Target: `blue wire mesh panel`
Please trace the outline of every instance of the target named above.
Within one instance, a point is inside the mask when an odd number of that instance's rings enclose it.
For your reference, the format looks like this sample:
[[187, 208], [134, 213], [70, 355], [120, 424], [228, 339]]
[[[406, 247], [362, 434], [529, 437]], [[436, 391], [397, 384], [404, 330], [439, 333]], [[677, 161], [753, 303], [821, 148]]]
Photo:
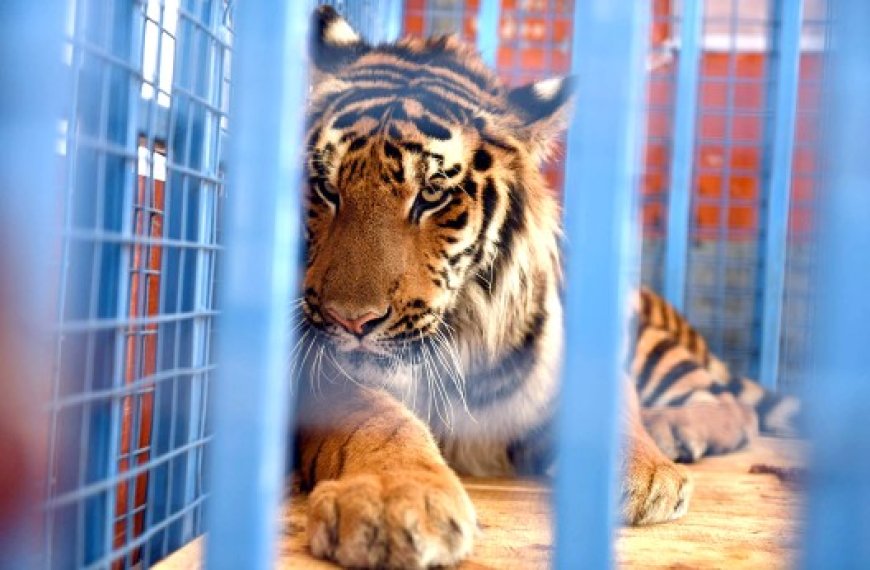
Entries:
[[770, 22], [767, 3], [707, 2], [703, 21], [699, 108], [696, 126], [691, 218], [690, 222], [686, 300], [685, 309], [690, 321], [704, 333], [714, 350], [731, 365], [736, 373], [756, 375], [758, 351], [752, 331], [757, 329], [759, 275], [758, 271], [761, 230], [758, 218], [763, 186], [762, 162], [764, 139], [763, 127], [767, 115], [766, 100], [769, 85], [768, 50]]
[[68, 5], [65, 57], [73, 90], [61, 123], [60, 151], [64, 159], [65, 204], [60, 205], [64, 239], [59, 261], [55, 374], [50, 410], [49, 475], [45, 513], [45, 566], [103, 568], [148, 565], [202, 532], [203, 503], [207, 495], [201, 469], [210, 435], [206, 402], [214, 364], [210, 347], [213, 332], [215, 273], [220, 248], [218, 230], [223, 187], [220, 152], [227, 105], [225, 84], [229, 53], [229, 6], [221, 0], [145, 0], [129, 3], [71, 0]]
[[[571, 63], [571, 48], [574, 8], [574, 0], [559, 0], [513, 1], [503, 1], [499, 25], [499, 43], [496, 59], [496, 70], [509, 85], [518, 85], [569, 74]], [[544, 169], [544, 174], [553, 191], [562, 192], [565, 175], [565, 151], [563, 142], [552, 159]]]
[[[784, 10], [782, 2], [752, 2], [733, 0], [662, 1], [655, 3], [652, 60], [661, 62], [651, 71], [646, 169], [642, 183], [644, 225], [643, 282], [671, 297], [710, 341], [712, 348], [731, 365], [736, 373], [758, 377], [763, 348], [762, 331], [767, 270], [786, 266], [784, 313], [781, 322], [781, 383], [788, 386], [804, 368], [798, 357], [807, 342], [802, 317], [808, 304], [798, 291], [809, 267], [801, 262], [799, 238], [807, 224], [808, 206], [797, 197], [808, 186], [804, 171], [813, 164], [811, 148], [814, 117], [812, 83], [817, 81], [822, 42], [807, 27], [822, 27], [826, 19], [817, 0], [807, 0], [802, 35], [782, 38]], [[768, 211], [776, 189], [775, 136], [778, 118], [788, 111], [777, 106], [777, 90], [782, 77], [783, 48], [798, 42], [800, 97], [792, 176], [791, 208], [780, 213]], [[788, 255], [765, 256], [765, 250], [774, 221], [789, 227]], [[698, 37], [692, 37], [692, 24], [699, 26]], [[688, 175], [685, 181], [673, 178], [682, 174]]]
[[675, 110], [675, 86], [680, 54], [675, 48], [677, 40], [675, 35], [680, 29], [680, 14], [671, 9], [669, 0], [655, 0], [652, 7], [649, 61], [649, 76], [647, 92], [646, 122], [647, 136], [642, 175], [640, 179], [640, 203], [643, 226], [641, 265], [641, 280], [656, 291], [664, 291], [665, 251], [668, 205], [668, 196], [670, 185], [670, 170], [673, 164], [672, 147], [673, 118]]
[[403, 23], [403, 32], [408, 34], [426, 37], [434, 35], [454, 33], [458, 34], [466, 41], [473, 43], [476, 35], [476, 22], [479, 0], [405, 0]]
[[497, 69], [509, 84], [515, 85], [570, 73], [571, 56], [572, 24], [575, 3], [571, 0], [540, 0], [535, 2], [502, 2], [502, 8], [499, 34], [500, 40], [497, 58]]

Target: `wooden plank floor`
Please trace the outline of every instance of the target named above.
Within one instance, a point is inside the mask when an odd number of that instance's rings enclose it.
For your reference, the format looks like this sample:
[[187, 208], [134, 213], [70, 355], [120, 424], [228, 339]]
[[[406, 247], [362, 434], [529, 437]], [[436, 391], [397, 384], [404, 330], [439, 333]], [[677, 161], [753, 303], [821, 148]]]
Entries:
[[[619, 564], [626, 568], [783, 568], [793, 566], [796, 559], [800, 496], [794, 485], [781, 482], [772, 474], [749, 474], [750, 467], [755, 464], [789, 467], [802, 464], [803, 447], [797, 441], [762, 438], [750, 450], [722, 457], [710, 458], [689, 467], [695, 478], [695, 491], [689, 513], [678, 522], [647, 527], [620, 529], [616, 547]], [[544, 483], [537, 481], [471, 479], [464, 481], [477, 508], [482, 531], [476, 542], [473, 557], [459, 567], [466, 570], [548, 568], [551, 557], [550, 491]], [[310, 558], [304, 538], [305, 520], [305, 501], [301, 496], [285, 513], [285, 533], [280, 556], [280, 566], [307, 569], [333, 569], [333, 565]], [[162, 570], [200, 569], [202, 541], [198, 540], [157, 566]]]

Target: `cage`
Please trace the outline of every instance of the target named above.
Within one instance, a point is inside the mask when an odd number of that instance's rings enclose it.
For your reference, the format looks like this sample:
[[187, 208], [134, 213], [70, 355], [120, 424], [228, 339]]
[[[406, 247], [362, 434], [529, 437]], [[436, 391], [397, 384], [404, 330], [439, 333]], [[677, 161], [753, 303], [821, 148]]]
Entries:
[[[286, 135], [300, 131], [306, 72], [301, 58], [312, 2], [236, 3], [231, 0], [51, 0], [43, 13], [17, 0], [3, 25], [12, 63], [33, 59], [43, 73], [42, 96], [3, 103], [3, 140], [17, 145], [16, 114], [49, 131], [33, 141], [54, 143], [41, 164], [23, 150], [13, 150], [0, 164], [18, 186], [8, 220], [38, 264], [15, 257], [23, 275], [39, 275], [46, 284], [16, 295], [52, 314], [51, 348], [41, 351], [51, 370], [34, 423], [44, 435], [38, 537], [27, 536], [17, 568], [148, 568], [209, 530], [209, 565], [231, 568], [269, 566], [276, 548], [275, 524], [284, 483], [277, 465], [283, 459], [290, 395], [283, 379], [291, 331], [285, 330], [286, 296], [296, 277], [290, 260], [298, 245], [296, 177], [298, 144]], [[867, 141], [869, 86], [865, 39], [870, 15], [859, 0], [652, 0], [642, 7], [564, 0], [337, 0], [330, 3], [372, 42], [390, 41], [402, 34], [456, 33], [474, 44], [510, 86], [572, 72], [586, 78], [602, 71], [602, 60], [615, 68], [588, 96], [601, 107], [581, 107], [546, 178], [564, 200], [568, 238], [586, 235], [569, 254], [567, 313], [589, 317], [568, 323], [567, 340], [585, 348], [567, 354], [566, 368], [594, 363], [602, 376], [616, 376], [616, 359], [596, 358], [620, 350], [616, 326], [622, 313], [617, 296], [631, 277], [631, 215], [640, 211], [640, 279], [681, 309], [737, 374], [759, 378], [767, 387], [811, 396], [809, 422], [823, 442], [846, 441], [865, 451], [868, 438], [848, 429], [867, 409], [866, 367], [857, 358], [869, 307], [860, 286], [869, 276], [858, 252], [869, 245], [866, 227], [849, 212], [870, 210], [866, 197], [867, 166], [846, 143]], [[564, 460], [555, 488], [557, 567], [612, 564], [609, 490], [616, 436], [589, 444], [577, 433], [612, 433], [617, 388], [566, 384], [562, 397], [579, 411], [558, 427]], [[867, 459], [859, 459], [847, 475], [831, 465], [843, 460], [842, 446], [814, 453], [815, 476], [809, 502], [807, 565], [820, 568], [833, 547], [844, 564], [870, 558], [858, 532], [834, 533], [868, 517]], [[3, 83], [13, 90], [33, 82], [30, 71], [18, 64]], [[819, 238], [816, 219], [843, 221], [837, 230]], [[602, 268], [595, 281], [575, 268], [579, 260]], [[834, 24], [842, 34], [840, 58], [830, 58]], [[827, 166], [826, 143], [843, 152]], [[22, 227], [20, 211], [44, 222]], [[821, 139], [821, 121], [832, 121], [830, 139]], [[842, 494], [843, 480], [854, 484], [854, 499]], [[581, 509], [565, 506], [580, 494], [587, 500]], [[827, 88], [835, 114], [823, 116]], [[823, 278], [813, 276], [815, 257], [822, 259]], [[818, 507], [832, 496], [828, 519]], [[576, 541], [582, 529], [596, 540]], [[582, 461], [604, 467], [591, 474]]]
[[149, 565], [203, 532], [203, 503], [207, 493], [203, 470], [210, 433], [206, 402], [215, 366], [212, 345], [216, 310], [215, 291], [220, 238], [220, 212], [224, 193], [223, 142], [226, 135], [232, 12], [228, 2], [169, 1], [123, 3], [67, 2], [63, 61], [69, 71], [70, 98], [61, 119], [57, 145], [62, 160], [63, 199], [55, 206], [62, 224], [63, 245], [53, 254], [58, 272], [54, 377], [51, 390], [44, 543], [45, 567], [123, 567]]

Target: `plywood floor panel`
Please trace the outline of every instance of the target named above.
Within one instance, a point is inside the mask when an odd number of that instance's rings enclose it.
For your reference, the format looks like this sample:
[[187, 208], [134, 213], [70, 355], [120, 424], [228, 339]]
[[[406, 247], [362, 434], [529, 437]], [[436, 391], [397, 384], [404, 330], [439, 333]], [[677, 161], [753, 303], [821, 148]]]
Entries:
[[[797, 539], [799, 529], [800, 495], [795, 485], [781, 482], [772, 474], [749, 474], [750, 466], [758, 463], [782, 467], [802, 465], [803, 447], [798, 441], [762, 438], [750, 450], [705, 460], [689, 467], [695, 477], [695, 492], [689, 513], [678, 522], [647, 527], [619, 529], [616, 546], [617, 556], [621, 566], [627, 568], [784, 568], [793, 566], [798, 554]], [[481, 529], [472, 558], [459, 567], [464, 570], [505, 569], [525, 570], [549, 567], [551, 558], [550, 490], [544, 481], [520, 480], [469, 479], [464, 481], [477, 507]], [[332, 569], [336, 566], [310, 558], [304, 538], [305, 520], [305, 499], [301, 497], [285, 510], [285, 534], [281, 546], [280, 565], [309, 570]], [[198, 540], [157, 566], [162, 570], [191, 570], [200, 568], [202, 540]]]

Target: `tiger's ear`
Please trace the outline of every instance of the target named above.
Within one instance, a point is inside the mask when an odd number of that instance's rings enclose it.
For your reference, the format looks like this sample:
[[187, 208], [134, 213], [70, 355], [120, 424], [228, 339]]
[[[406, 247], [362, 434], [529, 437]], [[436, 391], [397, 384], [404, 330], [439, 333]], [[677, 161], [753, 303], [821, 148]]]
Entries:
[[506, 96], [512, 112], [520, 118], [523, 124], [523, 137], [531, 144], [532, 152], [542, 160], [548, 158], [555, 144], [568, 125], [575, 95], [576, 83], [572, 77], [557, 77], [536, 82], [511, 89]]
[[313, 13], [310, 29], [309, 48], [311, 61], [317, 70], [324, 73], [334, 73], [368, 51], [369, 47], [347, 21], [343, 18], [330, 6], [319, 6]]

